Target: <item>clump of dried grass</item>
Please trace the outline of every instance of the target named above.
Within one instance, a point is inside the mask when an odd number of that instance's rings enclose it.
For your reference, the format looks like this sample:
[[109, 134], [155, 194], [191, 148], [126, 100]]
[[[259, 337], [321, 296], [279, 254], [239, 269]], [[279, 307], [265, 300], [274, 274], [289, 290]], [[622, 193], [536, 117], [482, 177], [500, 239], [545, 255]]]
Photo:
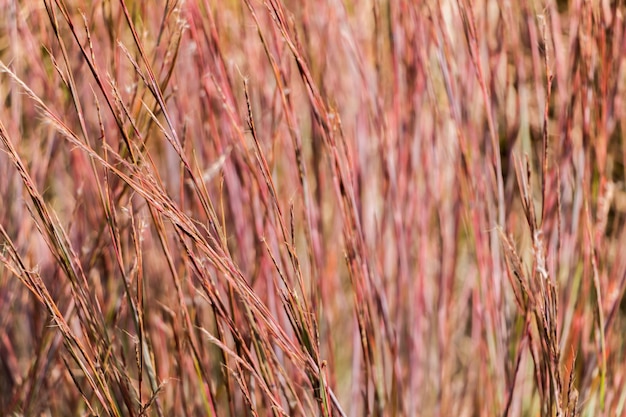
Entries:
[[538, 415], [546, 416], [621, 415], [626, 401], [623, 358], [624, 231], [623, 60], [623, 12], [619, 3], [553, 2], [537, 5], [489, 1], [428, 2], [250, 1], [78, 2], [46, 0], [39, 3], [10, 1], [0, 27], [0, 192], [0, 410], [7, 415], [342, 415]]

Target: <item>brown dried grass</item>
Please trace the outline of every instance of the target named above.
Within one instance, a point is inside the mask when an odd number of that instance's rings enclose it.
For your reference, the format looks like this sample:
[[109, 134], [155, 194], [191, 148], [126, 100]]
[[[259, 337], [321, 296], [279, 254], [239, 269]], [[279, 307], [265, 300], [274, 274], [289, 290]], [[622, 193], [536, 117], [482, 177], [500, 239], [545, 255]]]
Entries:
[[214, 416], [270, 415], [375, 416], [540, 416], [623, 415], [626, 399], [623, 293], [626, 287], [625, 127], [624, 12], [622, 2], [384, 1], [134, 1], [4, 0], [0, 26], [0, 302], [0, 415]]

